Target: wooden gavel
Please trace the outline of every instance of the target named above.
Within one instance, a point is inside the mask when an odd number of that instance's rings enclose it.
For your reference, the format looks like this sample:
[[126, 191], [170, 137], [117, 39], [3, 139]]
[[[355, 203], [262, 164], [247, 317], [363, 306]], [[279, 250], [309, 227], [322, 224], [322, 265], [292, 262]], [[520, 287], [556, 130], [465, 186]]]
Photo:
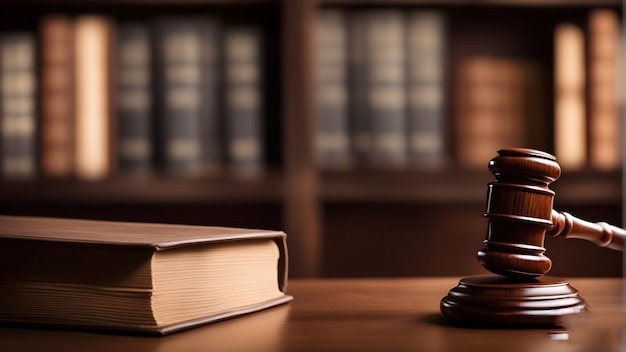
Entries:
[[561, 169], [554, 156], [538, 150], [519, 148], [498, 150], [498, 155], [489, 162], [489, 170], [494, 174], [496, 181], [488, 184], [486, 211], [484, 215], [488, 220], [488, 228], [484, 248], [478, 252], [478, 260], [488, 271], [513, 278], [530, 279], [546, 274], [552, 266], [551, 260], [545, 256], [544, 240], [546, 236], [584, 239], [603, 247], [622, 250], [626, 236], [626, 230], [604, 223], [591, 223], [577, 218], [565, 212], [559, 212], [553, 209], [554, 192], [547, 187], [561, 175]]

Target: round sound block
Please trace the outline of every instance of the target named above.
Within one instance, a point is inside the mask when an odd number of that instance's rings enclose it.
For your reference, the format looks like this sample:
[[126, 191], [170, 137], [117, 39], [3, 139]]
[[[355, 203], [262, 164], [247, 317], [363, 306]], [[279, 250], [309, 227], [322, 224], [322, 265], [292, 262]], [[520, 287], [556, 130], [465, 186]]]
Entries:
[[452, 322], [471, 325], [536, 325], [557, 326], [562, 325], [564, 317], [576, 314], [588, 308], [587, 302], [580, 296], [579, 291], [574, 288], [564, 279], [544, 276], [539, 278], [524, 281], [493, 275], [467, 277], [462, 279], [456, 287], [450, 290], [447, 296], [441, 300], [440, 308], [443, 315]]

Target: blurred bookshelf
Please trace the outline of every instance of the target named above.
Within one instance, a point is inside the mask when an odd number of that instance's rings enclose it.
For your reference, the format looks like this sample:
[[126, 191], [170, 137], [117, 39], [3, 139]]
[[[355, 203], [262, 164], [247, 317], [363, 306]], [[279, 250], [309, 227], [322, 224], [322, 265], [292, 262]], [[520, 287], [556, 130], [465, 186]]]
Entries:
[[[463, 275], [483, 272], [474, 258], [483, 241], [487, 222], [482, 218], [487, 183], [493, 181], [486, 164], [499, 148], [519, 146], [543, 149], [564, 159], [582, 144], [582, 162], [563, 163], [563, 176], [551, 186], [556, 192], [555, 207], [587, 219], [622, 224], [621, 136], [613, 123], [619, 118], [619, 99], [601, 99], [599, 93], [619, 83], [620, 72], [593, 67], [595, 62], [618, 63], [619, 44], [600, 40], [621, 30], [621, 1], [507, 0], [300, 0], [130, 0], [69, 1], [11, 0], [0, 3], [0, 42], [7, 53], [13, 44], [32, 54], [31, 65], [6, 62], [0, 77], [19, 77], [2, 87], [0, 107], [12, 106], [11, 101], [28, 101], [30, 114], [2, 115], [2, 179], [0, 183], [0, 214], [12, 214], [181, 223], [281, 229], [288, 233], [292, 277]], [[547, 241], [548, 254], [555, 262], [555, 276], [621, 276], [621, 254], [557, 239]], [[573, 115], [580, 116], [578, 136], [563, 137], [557, 121], [561, 99], [571, 105], [573, 91], [578, 93]], [[77, 38], [82, 22], [104, 51], [100, 78], [89, 78], [95, 61]], [[585, 79], [573, 82], [557, 76], [560, 46], [579, 51], [565, 55]], [[104, 124], [79, 127], [79, 115], [88, 115]], [[68, 58], [63, 65], [47, 56], [60, 47]], [[65, 120], [63, 139], [45, 124]], [[585, 256], [596, 262], [583, 270], [571, 263]], [[53, 116], [55, 103], [66, 107], [64, 116]], [[99, 100], [87, 100], [99, 81]], [[597, 147], [607, 153], [595, 152], [596, 139], [614, 144]], [[596, 114], [609, 123], [603, 127], [595, 127]], [[98, 150], [80, 158], [78, 150], [91, 148]], [[29, 44], [17, 45], [25, 33]], [[67, 28], [65, 50], [61, 28]], [[31, 84], [18, 84], [29, 74]], [[51, 79], [65, 74], [65, 82]], [[609, 157], [596, 162], [597, 154]], [[564, 35], [556, 35], [565, 24]]]

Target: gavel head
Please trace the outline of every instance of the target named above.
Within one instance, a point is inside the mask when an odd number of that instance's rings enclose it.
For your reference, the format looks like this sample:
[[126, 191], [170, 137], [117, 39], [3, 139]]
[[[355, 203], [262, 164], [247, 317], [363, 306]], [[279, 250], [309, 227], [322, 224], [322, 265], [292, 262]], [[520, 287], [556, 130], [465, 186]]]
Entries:
[[494, 174], [496, 181], [488, 184], [486, 211], [484, 215], [488, 220], [488, 228], [484, 248], [477, 253], [478, 260], [488, 271], [509, 277], [531, 279], [546, 274], [550, 269], [552, 264], [550, 259], [544, 255], [544, 242], [546, 230], [552, 226], [551, 215], [553, 206], [554, 192], [547, 187], [560, 176], [561, 170], [554, 156], [544, 152], [526, 148], [514, 148], [498, 150], [498, 155], [489, 162], [489, 170]]

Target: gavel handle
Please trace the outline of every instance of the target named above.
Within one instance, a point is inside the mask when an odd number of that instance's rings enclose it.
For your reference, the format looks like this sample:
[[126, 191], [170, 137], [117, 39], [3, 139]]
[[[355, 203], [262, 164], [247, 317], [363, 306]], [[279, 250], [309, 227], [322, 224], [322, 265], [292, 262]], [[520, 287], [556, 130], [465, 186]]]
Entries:
[[599, 246], [621, 251], [623, 250], [624, 242], [626, 235], [626, 230], [609, 224], [605, 222], [593, 223], [579, 219], [566, 212], [559, 212], [552, 209], [551, 219], [553, 224], [551, 228], [547, 230], [546, 234], [555, 237], [560, 236], [566, 238], [574, 238], [583, 239], [594, 243]]

